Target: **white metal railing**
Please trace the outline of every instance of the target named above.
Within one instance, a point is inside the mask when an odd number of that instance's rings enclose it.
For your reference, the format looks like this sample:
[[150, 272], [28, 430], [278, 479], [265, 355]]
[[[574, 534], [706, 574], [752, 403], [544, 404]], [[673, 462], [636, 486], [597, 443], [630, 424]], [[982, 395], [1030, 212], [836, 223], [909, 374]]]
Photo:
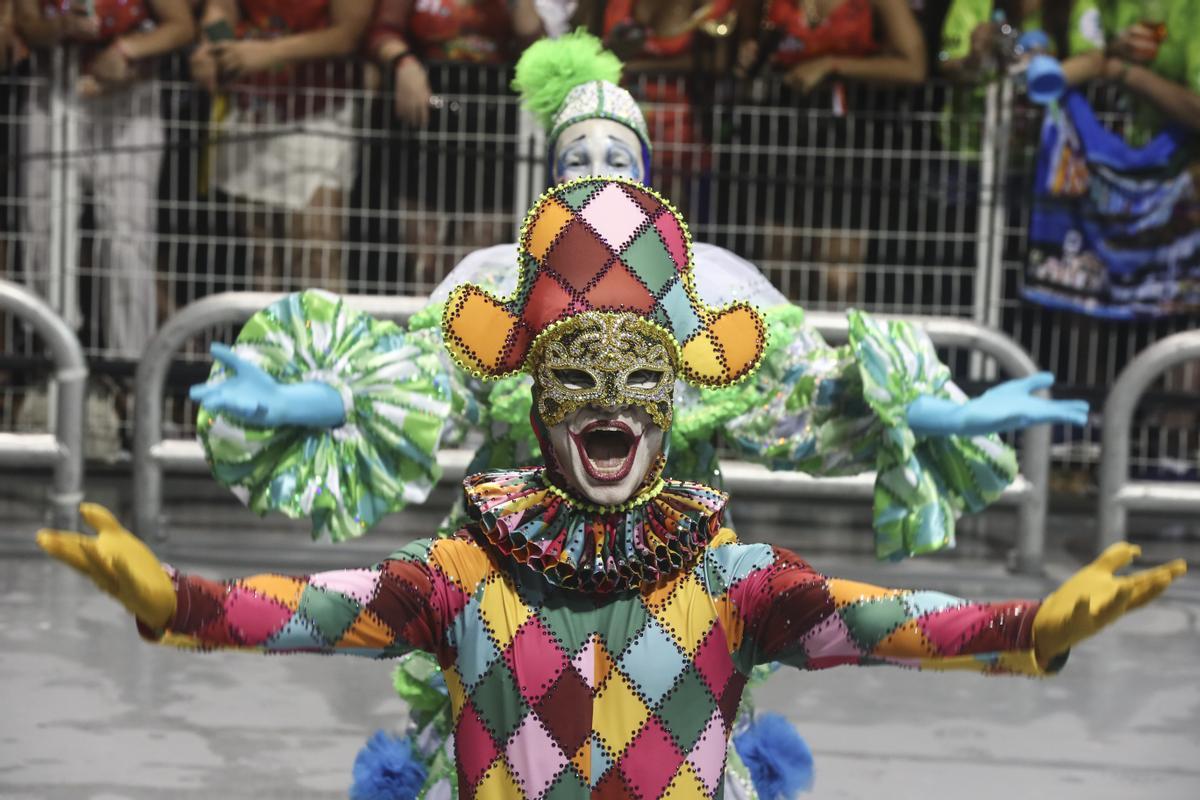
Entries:
[[85, 395], [88, 372], [82, 349], [70, 328], [45, 302], [16, 284], [0, 279], [0, 311], [6, 312], [29, 324], [50, 349], [55, 366], [54, 412], [51, 419], [53, 429], [47, 434], [0, 433], [0, 465], [23, 468], [49, 465], [53, 467], [54, 479], [48, 498], [51, 509], [52, 525], [69, 530], [77, 527], [78, 504], [83, 500], [82, 488], [84, 471], [83, 436]]
[[[1136, 481], [1130, 480], [1129, 469], [1132, 421], [1136, 406], [1152, 382], [1173, 366], [1191, 361], [1200, 361], [1200, 329], [1176, 334], [1153, 344], [1124, 368], [1108, 396], [1104, 407], [1098, 520], [1097, 551], [1124, 538], [1128, 510], [1200, 512], [1200, 484]], [[1200, 398], [1195, 398], [1196, 408], [1200, 409]]]

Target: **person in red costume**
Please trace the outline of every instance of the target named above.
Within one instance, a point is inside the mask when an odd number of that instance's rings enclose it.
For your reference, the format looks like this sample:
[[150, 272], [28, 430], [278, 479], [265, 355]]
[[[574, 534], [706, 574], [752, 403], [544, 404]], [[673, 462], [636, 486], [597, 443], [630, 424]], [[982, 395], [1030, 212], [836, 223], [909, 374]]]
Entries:
[[[365, 0], [207, 0], [201, 17], [201, 41], [191, 57], [192, 77], [209, 92], [228, 92], [214, 104], [214, 124], [220, 135], [214, 154], [212, 184], [229, 196], [256, 204], [245, 225], [252, 237], [263, 241], [284, 227], [286, 239], [301, 240], [299, 264], [292, 263], [294, 279], [334, 290], [346, 289], [341, 245], [341, 212], [356, 175], [356, 133], [358, 112], [348, 90], [356, 85], [356, 69], [350, 60], [358, 51], [375, 6]], [[257, 282], [262, 289], [278, 289], [288, 265], [265, 243], [255, 249]], [[279, 131], [280, 125], [291, 129], [302, 118], [303, 132]]]
[[742, 3], [762, 10], [746, 9], [742, 16], [748, 24], [744, 31], [754, 31], [756, 20], [759, 28], [774, 32], [770, 40], [779, 43], [771, 54], [760, 52], [764, 45], [755, 39], [746, 39], [739, 48], [739, 66], [745, 71], [764, 58], [784, 73], [784, 80], [797, 90], [809, 92], [824, 82], [838, 77], [867, 82], [914, 86], [925, 81], [928, 71], [925, 45], [918, 23], [906, 0], [768, 0], [764, 3]]
[[[190, 43], [195, 29], [187, 0], [47, 0], [15, 0], [15, 24], [22, 41], [36, 54], [34, 71], [44, 79], [34, 81], [25, 106], [22, 223], [26, 237], [23, 255], [24, 280], [45, 297], [51, 282], [50, 246], [51, 204], [51, 159], [46, 156], [51, 130], [51, 82], [46, 72], [54, 67], [50, 52], [61, 47], [76, 50], [80, 67], [74, 90], [61, 100], [67, 117], [77, 123], [77, 150], [88, 155], [73, 162], [74, 174], [90, 187], [96, 213], [94, 273], [104, 276], [103, 327], [106, 351], [117, 358], [137, 359], [156, 328], [155, 199], [165, 137], [159, 106], [161, 88], [155, 77], [155, 60]], [[78, 322], [79, 310], [71, 303], [61, 310], [71, 323]]]
[[[381, 69], [385, 91], [391, 94], [394, 117], [404, 129], [394, 140], [401, 157], [387, 160], [397, 166], [388, 183], [399, 187], [399, 202], [407, 227], [401, 238], [415, 246], [415, 256], [411, 266], [417, 281], [432, 289], [455, 263], [446, 252], [457, 243], [475, 249], [504, 240], [508, 223], [494, 211], [511, 194], [512, 158], [499, 153], [499, 140], [516, 135], [516, 117], [499, 104], [442, 104], [442, 94], [505, 95], [507, 76], [500, 70], [480, 66], [505, 64], [526, 45], [545, 33], [533, 0], [380, 0], [364, 47], [369, 58]], [[487, 190], [462, 191], [481, 171], [490, 174]], [[453, 139], [463, 133], [480, 135], [465, 156]], [[448, 223], [450, 213], [473, 218]], [[451, 142], [445, 139], [446, 131], [454, 131]], [[461, 70], [455, 64], [473, 65]]]
[[432, 92], [424, 62], [432, 60], [477, 63], [502, 63], [513, 51], [513, 39], [526, 44], [545, 33], [533, 0], [379, 0], [367, 43], [367, 54], [381, 66], [394, 89], [394, 110], [398, 119], [418, 128], [428, 127]]

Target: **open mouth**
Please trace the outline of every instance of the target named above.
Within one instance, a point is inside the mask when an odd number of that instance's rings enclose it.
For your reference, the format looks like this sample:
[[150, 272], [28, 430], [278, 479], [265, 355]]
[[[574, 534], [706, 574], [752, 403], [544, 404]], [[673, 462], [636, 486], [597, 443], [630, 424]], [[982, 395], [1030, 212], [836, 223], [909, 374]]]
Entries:
[[585, 470], [592, 479], [603, 482], [616, 482], [625, 478], [631, 470], [641, 438], [640, 434], [635, 435], [629, 425], [616, 420], [595, 420], [578, 432], [571, 431], [570, 435], [577, 449]]

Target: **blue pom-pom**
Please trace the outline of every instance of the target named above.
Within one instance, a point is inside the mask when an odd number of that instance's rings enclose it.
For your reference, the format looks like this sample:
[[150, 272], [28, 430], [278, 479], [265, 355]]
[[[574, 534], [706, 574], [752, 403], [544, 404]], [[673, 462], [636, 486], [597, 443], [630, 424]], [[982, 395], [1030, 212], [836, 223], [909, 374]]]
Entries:
[[812, 788], [814, 778], [812, 753], [806, 742], [785, 718], [775, 713], [756, 716], [749, 727], [734, 737], [734, 743], [738, 753], [749, 772], [756, 791], [760, 800], [790, 800], [800, 793]]
[[353, 768], [353, 784], [349, 793], [350, 800], [415, 800], [427, 778], [427, 767], [414, 755], [411, 742], [405, 738], [394, 737], [381, 730], [371, 737], [357, 755]]

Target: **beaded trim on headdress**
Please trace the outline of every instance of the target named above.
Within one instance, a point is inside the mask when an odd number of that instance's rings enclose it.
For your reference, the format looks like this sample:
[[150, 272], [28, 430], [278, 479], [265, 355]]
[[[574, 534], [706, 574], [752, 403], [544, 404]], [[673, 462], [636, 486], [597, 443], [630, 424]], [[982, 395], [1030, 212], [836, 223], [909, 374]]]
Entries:
[[757, 367], [765, 346], [765, 325], [759, 312], [747, 303], [736, 302], [720, 308], [709, 308], [700, 301], [694, 286], [690, 235], [683, 220], [670, 203], [652, 190], [628, 179], [587, 177], [552, 188], [543, 195], [527, 215], [519, 238], [517, 287], [511, 297], [502, 299], [471, 283], [454, 288], [443, 310], [442, 328], [447, 348], [459, 364], [480, 378], [495, 379], [530, 369], [527, 362], [540, 336], [582, 312], [596, 311], [634, 314], [667, 331], [677, 345], [681, 378], [698, 387], [726, 387], [744, 378]]
[[475, 475], [463, 482], [468, 504], [480, 522], [483, 535], [502, 555], [543, 575], [552, 585], [590, 592], [618, 591], [653, 585], [692, 566], [721, 526], [727, 495], [697, 483], [659, 479], [633, 503], [617, 508], [596, 508], [574, 500], [549, 482], [541, 468], [529, 468]]

